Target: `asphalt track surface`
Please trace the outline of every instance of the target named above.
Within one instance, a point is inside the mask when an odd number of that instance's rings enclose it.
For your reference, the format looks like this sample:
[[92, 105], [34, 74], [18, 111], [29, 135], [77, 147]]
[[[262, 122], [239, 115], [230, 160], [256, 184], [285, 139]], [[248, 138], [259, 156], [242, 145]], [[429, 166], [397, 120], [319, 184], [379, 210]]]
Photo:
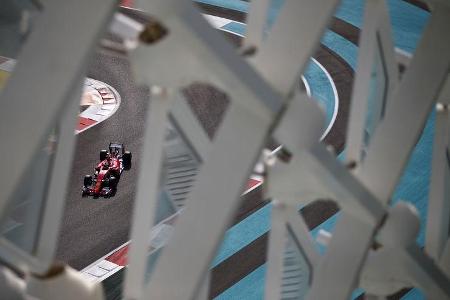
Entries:
[[[76, 147], [66, 199], [66, 205], [59, 240], [57, 252], [57, 258], [68, 263], [76, 269], [80, 269], [127, 241], [130, 224], [134, 194], [134, 181], [138, 173], [139, 161], [146, 111], [148, 102], [148, 93], [145, 89], [137, 87], [132, 83], [130, 65], [125, 57], [117, 57], [103, 53], [97, 53], [93, 59], [87, 76], [106, 82], [115, 88], [121, 96], [122, 100], [119, 109], [108, 119], [81, 133], [77, 137]], [[99, 151], [107, 148], [110, 141], [117, 141], [125, 144], [126, 149], [133, 153], [132, 168], [128, 171], [124, 171], [120, 179], [116, 196], [106, 199], [81, 198], [81, 190], [84, 174], [93, 174], [94, 166], [99, 160]]]
[[[122, 97], [122, 103], [117, 112], [107, 120], [78, 135], [76, 152], [71, 173], [71, 182], [67, 195], [67, 201], [57, 254], [57, 258], [68, 263], [75, 268], [80, 269], [127, 241], [130, 224], [135, 188], [134, 180], [137, 176], [148, 97], [148, 93], [145, 89], [135, 87], [133, 83], [129, 63], [126, 57], [116, 57], [100, 52], [95, 55], [88, 73], [89, 77], [103, 81], [114, 87]], [[116, 196], [108, 199], [81, 198], [80, 191], [84, 174], [91, 173], [95, 164], [98, 160], [99, 150], [106, 148], [110, 141], [123, 142], [129, 150], [133, 152], [133, 165], [130, 171], [126, 171], [121, 177]], [[260, 237], [215, 267], [211, 272], [210, 298], [214, 298], [264, 263], [266, 258], [267, 242], [267, 233]], [[340, 99], [338, 116], [334, 127], [325, 140], [340, 152], [345, 144], [345, 132], [348, 115], [348, 110], [353, 80], [353, 70], [343, 59], [325, 46], [321, 46], [316, 52], [314, 56], [328, 71], [336, 85]], [[189, 88], [185, 93], [192, 107], [208, 134], [213, 137], [226, 106], [226, 96], [215, 90], [197, 85]], [[301, 212], [311, 230], [337, 212], [338, 208], [332, 201], [319, 200], [303, 208]], [[267, 204], [259, 188], [243, 197], [241, 207], [236, 214], [233, 225]], [[357, 45], [359, 36], [359, 29], [341, 20], [334, 18], [328, 28]], [[202, 4], [200, 6], [206, 13], [238, 21], [245, 21], [245, 14]], [[108, 299], [119, 299], [123, 272], [118, 272], [105, 282]], [[239, 44], [239, 38], [227, 35], [233, 43]], [[403, 293], [399, 293], [388, 299], [399, 299]]]

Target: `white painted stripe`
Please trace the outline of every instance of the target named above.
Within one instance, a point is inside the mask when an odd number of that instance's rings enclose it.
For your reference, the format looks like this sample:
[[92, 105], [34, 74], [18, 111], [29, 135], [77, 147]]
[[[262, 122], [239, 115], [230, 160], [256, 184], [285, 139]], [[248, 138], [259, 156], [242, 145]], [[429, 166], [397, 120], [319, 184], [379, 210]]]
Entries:
[[110, 104], [115, 104], [116, 100], [115, 102], [115, 99], [103, 99], [103, 103], [107, 105]]
[[334, 96], [334, 109], [332, 118], [325, 131], [321, 136], [321, 140], [327, 135], [333, 126], [337, 116], [339, 107], [339, 99], [337, 90], [334, 82], [331, 76], [327, 70], [315, 59], [311, 58], [319, 67], [326, 75], [332, 87]]
[[224, 26], [232, 22], [232, 21], [227, 19], [215, 16], [204, 14], [203, 15], [210, 24], [212, 26], [216, 28], [219, 28]]
[[115, 104], [111, 104], [107, 103], [109, 104], [103, 104], [101, 107], [102, 110], [110, 111], [114, 110], [117, 105]]
[[301, 77], [301, 79], [305, 86], [306, 92], [309, 98], [310, 96], [311, 98], [311, 91], [310, 86], [308, 82], [304, 76], [303, 74]]
[[96, 112], [95, 114], [90, 114], [86, 116], [88, 118], [97, 122], [98, 123], [102, 121], [104, 118], [105, 120], [104, 116], [100, 115], [99, 116]]
[[228, 23], [236, 23], [246, 26], [246, 24], [242, 22], [237, 21], [225, 18], [213, 16], [214, 15], [202, 14], [206, 17], [212, 17], [221, 19], [225, 21], [228, 21]]
[[104, 260], [97, 266], [105, 270], [110, 271], [111, 271], [119, 267], [120, 266], [112, 262], [105, 260]]
[[107, 111], [100, 110], [96, 112], [96, 116], [102, 118], [109, 116], [109, 115], [108, 111]]
[[95, 266], [94, 266], [85, 272], [87, 273], [98, 278], [100, 278], [109, 273], [109, 271], [101, 268], [97, 265]]
[[100, 282], [111, 276], [119, 271], [124, 268], [124, 267], [108, 261], [104, 260], [103, 260], [98, 263], [99, 264], [93, 265], [88, 269], [87, 269], [80, 271], [80, 272], [84, 278], [85, 277], [88, 281], [95, 283], [96, 282]]

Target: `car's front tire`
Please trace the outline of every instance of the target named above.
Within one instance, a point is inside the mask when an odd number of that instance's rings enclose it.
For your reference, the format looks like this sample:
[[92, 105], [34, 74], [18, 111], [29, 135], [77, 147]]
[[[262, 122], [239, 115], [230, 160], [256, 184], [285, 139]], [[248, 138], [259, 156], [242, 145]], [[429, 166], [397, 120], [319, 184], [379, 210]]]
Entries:
[[100, 153], [99, 158], [100, 156], [100, 161], [102, 161], [106, 159], [108, 154], [107, 150], [101, 150]]
[[127, 170], [129, 170], [131, 168], [132, 154], [130, 151], [125, 151], [122, 158], [123, 160], [124, 169]]
[[84, 186], [87, 187], [91, 185], [92, 185], [92, 176], [90, 175], [86, 175], [84, 178]]
[[118, 180], [115, 176], [111, 176], [109, 179], [109, 185], [107, 185], [111, 188], [115, 188], [118, 182]]

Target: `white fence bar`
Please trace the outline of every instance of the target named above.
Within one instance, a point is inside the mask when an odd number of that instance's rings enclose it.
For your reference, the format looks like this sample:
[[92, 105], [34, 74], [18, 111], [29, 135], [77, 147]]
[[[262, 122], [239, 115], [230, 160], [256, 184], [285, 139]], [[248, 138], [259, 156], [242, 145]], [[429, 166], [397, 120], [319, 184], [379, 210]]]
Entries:
[[186, 100], [180, 93], [175, 93], [175, 98], [174, 102], [170, 111], [170, 118], [173, 122], [178, 131], [184, 136], [186, 141], [190, 143], [191, 147], [196, 153], [200, 161], [204, 161], [210, 151], [211, 145], [212, 143], [205, 131], [195, 116]]
[[360, 41], [359, 45], [357, 67], [354, 85], [353, 86], [352, 98], [348, 124], [346, 148], [346, 158], [347, 162], [360, 162], [363, 144], [364, 128], [367, 116], [368, 102], [370, 84], [375, 56], [377, 50], [377, 40], [376, 36], [380, 18], [380, 11], [378, 8], [379, 0], [369, 0], [365, 2], [364, 22], [360, 36]]
[[267, 266], [264, 299], [280, 299], [281, 293], [281, 287], [283, 270], [284, 252], [286, 246], [287, 238], [286, 222], [284, 216], [285, 204], [276, 199], [272, 200], [273, 205], [271, 219], [271, 229], [269, 233], [269, 237], [267, 257]]
[[320, 262], [316, 269], [311, 288], [306, 299], [315, 300], [324, 300], [329, 299], [344, 300], [348, 299], [355, 288], [357, 283], [357, 279], [365, 259], [370, 244], [373, 239], [374, 228], [351, 215], [343, 211], [341, 214], [325, 256]]
[[[407, 72], [395, 93], [393, 100], [383, 122], [381, 122], [374, 136], [368, 151], [364, 164], [357, 174], [362, 181], [373, 194], [384, 203], [388, 202], [412, 150], [428, 117], [429, 112], [443, 82], [447, 75], [450, 58], [450, 38], [446, 35], [445, 30], [450, 24], [448, 7], [441, 7], [432, 16], [426, 29], [424, 35]], [[313, 287], [308, 299], [329, 299], [330, 295], [334, 299], [347, 299], [355, 286], [363, 262], [372, 241], [371, 237], [375, 231], [375, 224], [369, 224], [345, 215], [338, 222], [335, 232], [326, 256], [320, 265], [313, 283]], [[333, 271], [346, 269], [346, 276], [341, 276]], [[320, 289], [321, 284], [331, 283], [326, 289]], [[435, 55], [438, 48], [442, 56]], [[344, 251], [349, 244], [351, 251]], [[349, 235], [349, 230], [357, 231]], [[401, 115], [402, 123], [397, 121]]]
[[430, 257], [426, 256], [422, 249], [417, 245], [412, 245], [403, 252], [406, 262], [406, 272], [410, 278], [416, 285], [419, 288], [426, 294], [427, 299], [435, 300], [450, 299], [450, 280], [445, 274]]
[[303, 62], [307, 61], [317, 46], [334, 12], [339, 1], [335, 0], [308, 0], [304, 1], [286, 1], [279, 13], [278, 17], [264, 42], [261, 47], [257, 52], [255, 57], [251, 59], [255, 67], [270, 84], [283, 95], [287, 96], [297, 84], [301, 74], [306, 66]]
[[303, 218], [299, 213], [296, 208], [290, 206], [290, 209], [286, 209], [285, 214], [285, 218], [287, 221], [297, 242], [299, 242], [302, 248], [302, 252], [306, 255], [305, 259], [308, 261], [312, 268], [314, 268], [319, 264], [320, 256], [316, 249], [314, 242], [309, 229]]
[[[421, 41], [409, 66], [393, 96], [394, 97], [386, 113], [384, 120], [380, 123], [376, 132], [372, 139], [365, 161], [358, 173], [360, 179], [382, 202], [387, 203], [401, 175], [411, 153], [420, 135], [442, 85], [446, 78], [450, 62], [450, 37], [444, 29], [450, 27], [449, 8], [442, 6], [432, 14]], [[436, 55], [437, 51], [442, 55]]]
[[450, 215], [449, 216], [450, 208], [450, 176], [449, 172], [450, 164], [449, 141], [450, 133], [450, 120], [448, 104], [438, 103], [436, 106], [436, 117], [434, 135], [432, 162], [432, 171], [430, 181], [430, 189], [427, 212], [426, 239], [425, 248], [427, 253], [437, 261], [440, 259], [442, 252], [449, 237]]
[[[54, 124], [58, 115], [62, 112], [62, 107], [71, 99], [70, 94], [86, 66], [100, 36], [106, 28], [111, 17], [117, 1], [113, 0], [83, 0], [79, 1], [49, 1], [22, 49], [15, 69], [1, 95], [0, 102], [2, 106], [0, 113], [0, 118], [3, 124], [14, 124], [14, 135], [9, 126], [0, 126], [0, 139], [3, 143], [0, 152], [1, 157], [11, 157], [3, 162], [3, 167], [9, 171], [0, 173], [0, 213], [13, 194], [33, 157], [46, 135]], [[45, 76], [41, 75], [45, 69]], [[34, 121], [39, 118], [39, 122]]]
[[[214, 83], [221, 84], [231, 96], [232, 101], [221, 127], [217, 134], [210, 154], [197, 180], [197, 184], [191, 192], [187, 207], [177, 224], [173, 238], [164, 250], [151, 281], [146, 289], [146, 296], [154, 298], [178, 299], [195, 298], [203, 281], [203, 277], [216, 250], [222, 235], [237, 205], [241, 190], [253, 167], [254, 163], [259, 156], [259, 152], [273, 125], [274, 114], [281, 106], [282, 101], [245, 63], [237, 58], [229, 45], [215, 32], [210, 29], [205, 21], [195, 17], [199, 14], [188, 6], [178, 5], [174, 12], [180, 15], [171, 17], [168, 6], [162, 9], [167, 15], [165, 22], [170, 32], [169, 36], [156, 47], [169, 44], [170, 38], [178, 38], [192, 48], [194, 53], [199, 54], [194, 59], [201, 57], [203, 65], [208, 63], [208, 69], [217, 72]], [[300, 70], [306, 62], [307, 56], [303, 62], [299, 60]], [[305, 44], [320, 39], [316, 36], [312, 41], [307, 38]], [[315, 18], [314, 22], [326, 22], [322, 19]], [[195, 227], [195, 236], [191, 235]], [[156, 6], [163, 5], [159, 2]], [[178, 20], [172, 19], [179, 16]], [[199, 227], [199, 223], [205, 226]]]
[[73, 155], [75, 151], [75, 138], [74, 131], [76, 123], [78, 120], [77, 112], [79, 111], [79, 101], [81, 97], [85, 76], [80, 76], [79, 84], [74, 86], [69, 104], [65, 107], [56, 127], [57, 131], [57, 146], [47, 193], [47, 201], [45, 207], [45, 211], [42, 216], [42, 225], [36, 250], [36, 256], [41, 263], [49, 264], [53, 261], [57, 243], [60, 227], [60, 223], [63, 216], [67, 187], [70, 181], [70, 172], [67, 171], [72, 167], [73, 159]]
[[144, 139], [144, 143], [141, 160], [141, 166], [139, 172], [137, 194], [134, 205], [133, 222], [131, 232], [131, 241], [129, 253], [129, 266], [126, 274], [124, 288], [124, 299], [141, 299], [143, 288], [145, 284], [144, 280], [146, 272], [148, 256], [148, 239], [150, 230], [154, 223], [158, 202], [162, 169], [163, 147], [170, 105], [172, 96], [168, 90], [164, 88], [153, 86], [151, 89], [151, 96], [150, 103], [147, 114], [147, 122]]
[[441, 257], [439, 263], [443, 271], [444, 271], [448, 278], [450, 278], [450, 239], [448, 239], [446, 243]]
[[381, 63], [387, 70], [380, 70], [387, 73], [382, 74], [386, 79], [384, 89], [382, 93], [386, 99], [376, 99], [377, 103], [373, 104], [377, 107], [371, 111], [376, 124], [378, 123], [381, 117], [383, 106], [389, 104], [389, 100], [398, 82], [398, 71], [395, 57], [394, 46], [392, 40], [390, 26], [390, 21], [385, 1], [383, 0], [367, 0], [365, 10], [364, 23], [360, 38], [360, 45], [358, 53], [358, 59], [356, 75], [353, 91], [352, 98], [347, 136], [346, 151], [346, 158], [347, 162], [360, 162], [362, 158], [362, 154], [364, 146], [364, 133], [368, 112], [369, 96], [370, 98], [372, 76], [376, 57], [378, 52], [380, 53]]
[[251, 1], [249, 5], [249, 11], [247, 15], [246, 25], [246, 33], [244, 41], [244, 47], [255, 47], [257, 50], [263, 42], [265, 32], [269, 9], [271, 2], [270, 0], [260, 0], [258, 1]]

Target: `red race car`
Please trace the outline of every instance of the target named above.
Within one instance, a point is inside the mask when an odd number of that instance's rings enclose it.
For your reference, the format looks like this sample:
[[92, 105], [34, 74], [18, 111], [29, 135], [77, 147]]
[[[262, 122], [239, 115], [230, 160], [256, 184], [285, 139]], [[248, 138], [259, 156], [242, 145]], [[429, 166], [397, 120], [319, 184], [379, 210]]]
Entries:
[[109, 152], [106, 150], [100, 150], [100, 161], [95, 168], [94, 175], [86, 175], [84, 178], [84, 183], [82, 191], [82, 197], [93, 196], [97, 198], [101, 196], [106, 198], [114, 195], [116, 192], [118, 182], [123, 170], [129, 170], [131, 167], [131, 162], [132, 156], [131, 152], [125, 150], [124, 145], [119, 143], [109, 143]]

